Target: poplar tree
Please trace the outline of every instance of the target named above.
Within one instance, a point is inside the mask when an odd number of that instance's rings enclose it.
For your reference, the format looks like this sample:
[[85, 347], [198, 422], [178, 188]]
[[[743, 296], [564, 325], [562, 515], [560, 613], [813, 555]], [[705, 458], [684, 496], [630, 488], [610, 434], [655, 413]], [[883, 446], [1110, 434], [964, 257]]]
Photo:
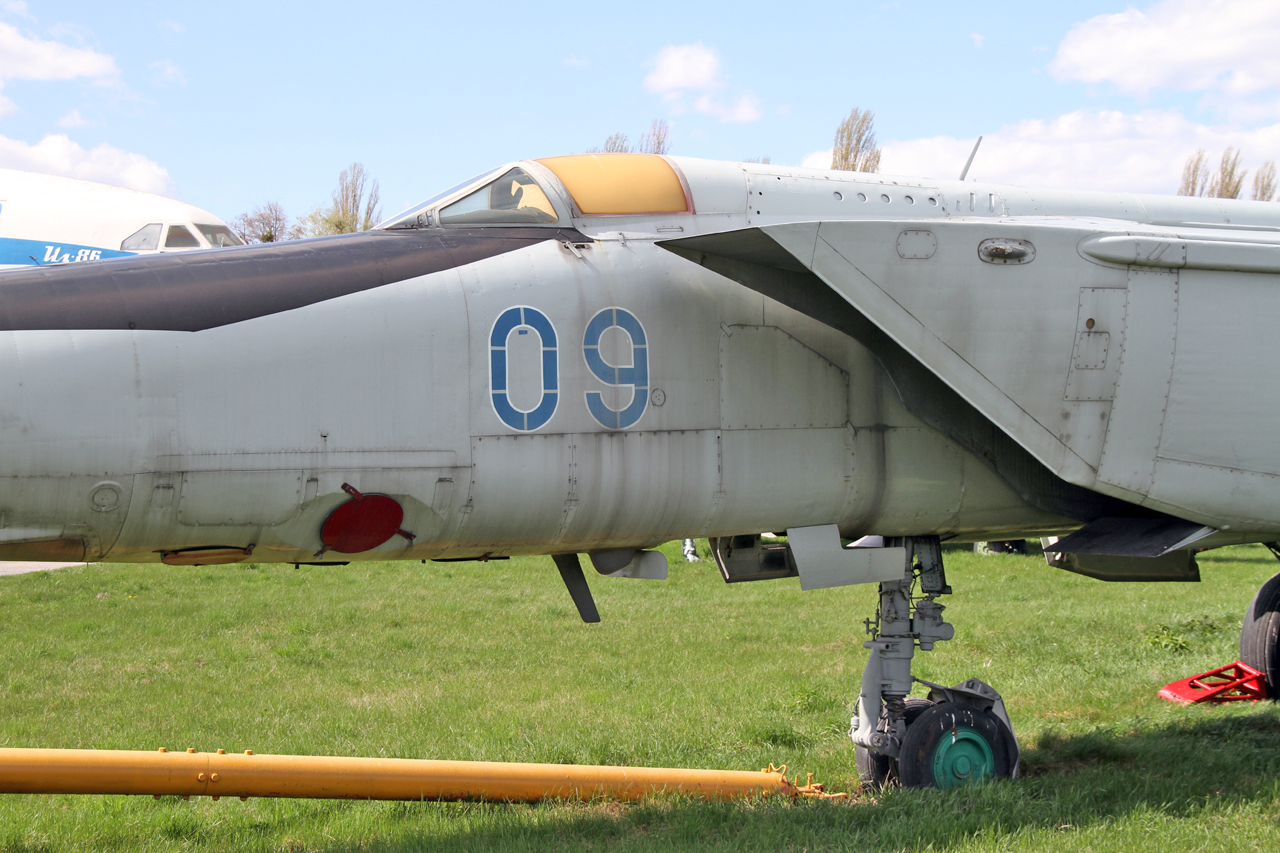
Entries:
[[882, 150], [877, 147], [874, 129], [874, 114], [869, 110], [861, 110], [855, 107], [837, 128], [834, 142], [831, 169], [864, 172], [878, 172]]

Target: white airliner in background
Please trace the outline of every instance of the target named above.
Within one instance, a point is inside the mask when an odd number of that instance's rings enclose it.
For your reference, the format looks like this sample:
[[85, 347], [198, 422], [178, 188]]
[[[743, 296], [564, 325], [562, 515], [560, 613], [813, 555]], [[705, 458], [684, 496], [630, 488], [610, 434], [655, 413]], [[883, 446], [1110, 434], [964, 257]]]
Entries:
[[16, 170], [0, 169], [0, 271], [25, 267], [73, 263], [134, 255], [240, 245], [244, 242], [217, 216], [194, 206], [162, 196], [94, 182]]

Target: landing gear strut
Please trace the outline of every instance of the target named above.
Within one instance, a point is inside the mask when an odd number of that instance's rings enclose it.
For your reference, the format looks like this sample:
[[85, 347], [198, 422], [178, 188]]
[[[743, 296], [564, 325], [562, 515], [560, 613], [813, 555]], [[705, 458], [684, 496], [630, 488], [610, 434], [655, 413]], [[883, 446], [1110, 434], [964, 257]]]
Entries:
[[[954, 628], [942, 619], [943, 606], [935, 599], [951, 592], [945, 577], [938, 537], [916, 537], [884, 542], [886, 546], [904, 546], [906, 553], [903, 579], [879, 583], [879, 605], [875, 620], [867, 619], [867, 631], [873, 637], [863, 645], [870, 650], [851, 731], [859, 772], [864, 783], [878, 786], [896, 781], [907, 787], [951, 787], [988, 778], [1016, 776], [1020, 752], [1002, 699], [994, 689], [976, 678], [950, 688], [913, 678], [910, 665], [917, 645], [924, 651], [954, 636]], [[928, 699], [907, 696], [916, 682], [929, 687]]]

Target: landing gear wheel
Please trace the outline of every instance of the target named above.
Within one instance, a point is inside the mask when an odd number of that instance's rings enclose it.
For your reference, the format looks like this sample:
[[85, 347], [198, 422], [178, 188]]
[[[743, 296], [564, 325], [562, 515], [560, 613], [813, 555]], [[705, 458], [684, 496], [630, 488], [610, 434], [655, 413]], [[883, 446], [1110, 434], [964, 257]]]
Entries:
[[1263, 673], [1266, 678], [1267, 696], [1274, 699], [1280, 698], [1280, 574], [1276, 574], [1263, 585], [1253, 599], [1245, 613], [1242, 626], [1240, 645], [1240, 660]]
[[1014, 742], [1012, 733], [1001, 719], [991, 713], [972, 705], [944, 702], [928, 707], [907, 730], [898, 761], [899, 778], [904, 788], [948, 788], [1011, 775], [1014, 764]]
[[[855, 761], [859, 776], [864, 786], [879, 788], [897, 781], [896, 763], [895, 759], [869, 750], [860, 746], [855, 746]], [[929, 700], [917, 697], [909, 697], [904, 700], [906, 706], [904, 719], [909, 731], [911, 726], [925, 710], [934, 705]]]

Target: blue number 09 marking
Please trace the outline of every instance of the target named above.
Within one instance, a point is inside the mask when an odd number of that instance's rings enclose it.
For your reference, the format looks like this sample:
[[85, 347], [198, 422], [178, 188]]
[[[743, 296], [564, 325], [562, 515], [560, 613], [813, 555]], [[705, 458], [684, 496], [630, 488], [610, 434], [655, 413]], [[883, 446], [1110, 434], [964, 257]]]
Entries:
[[[601, 393], [594, 391], [586, 392], [586, 404], [593, 418], [604, 427], [614, 429], [627, 429], [639, 421], [648, 404], [648, 373], [647, 340], [642, 324], [632, 313], [618, 306], [600, 310], [588, 323], [584, 334], [583, 351], [587, 366], [595, 377], [608, 385], [617, 387], [630, 386], [633, 391], [631, 402], [620, 410], [614, 410], [606, 404]], [[617, 366], [608, 364], [600, 353], [599, 347], [603, 332], [615, 326], [621, 328], [630, 338], [632, 354], [632, 366]]]
[[[557, 340], [555, 330], [549, 318], [539, 310], [526, 306], [514, 306], [503, 311], [495, 321], [490, 335], [490, 384], [492, 405], [497, 415], [508, 426], [521, 432], [537, 430], [549, 422], [558, 405], [558, 369]], [[517, 409], [510, 401], [508, 394], [508, 338], [518, 327], [527, 327], [539, 336], [542, 355], [542, 383], [541, 396], [537, 404], [530, 410]]]

